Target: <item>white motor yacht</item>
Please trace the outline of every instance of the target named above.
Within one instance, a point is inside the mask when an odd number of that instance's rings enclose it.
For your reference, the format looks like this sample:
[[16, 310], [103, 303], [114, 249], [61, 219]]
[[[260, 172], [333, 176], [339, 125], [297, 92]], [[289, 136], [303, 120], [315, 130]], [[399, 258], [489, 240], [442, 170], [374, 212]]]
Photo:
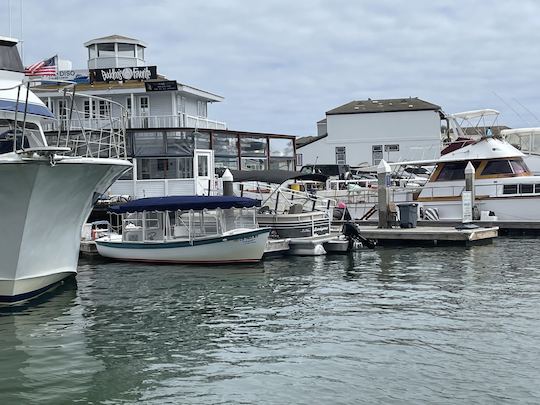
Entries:
[[[14, 39], [0, 37], [0, 180], [2, 187], [0, 194], [0, 228], [4, 232], [0, 246], [0, 302], [14, 302], [30, 298], [41, 293], [58, 284], [63, 278], [76, 274], [80, 239], [82, 226], [91, 211], [93, 204], [131, 164], [125, 159], [106, 157], [102, 149], [94, 156], [95, 146], [83, 147], [81, 135], [64, 131], [59, 133], [57, 139], [65, 143], [52, 146], [48, 145], [42, 127], [42, 121], [54, 118], [51, 112], [29, 88], [29, 83], [24, 81], [23, 66]], [[86, 150], [85, 156], [72, 156], [70, 139], [77, 138], [76, 151]]]

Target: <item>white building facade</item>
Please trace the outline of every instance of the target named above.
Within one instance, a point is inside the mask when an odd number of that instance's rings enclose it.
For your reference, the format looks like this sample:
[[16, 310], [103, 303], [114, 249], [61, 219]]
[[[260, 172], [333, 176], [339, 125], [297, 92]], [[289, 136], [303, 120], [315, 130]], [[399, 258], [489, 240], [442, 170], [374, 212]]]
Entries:
[[[139, 40], [118, 35], [113, 35], [91, 40], [84, 44], [88, 54], [87, 69], [60, 70], [56, 76], [49, 79], [67, 80], [77, 82], [77, 93], [89, 94], [106, 98], [126, 107], [129, 117], [128, 125], [132, 128], [156, 128], [187, 127], [221, 129], [227, 129], [226, 123], [208, 119], [208, 107], [211, 103], [223, 101], [223, 97], [167, 78], [159, 74], [156, 66], [148, 64], [145, 59], [146, 44]], [[61, 119], [66, 106], [61, 94], [53, 86], [49, 92], [40, 89], [39, 95], [53, 112]], [[90, 100], [80, 107], [89, 125], [99, 125], [105, 104], [93, 104]], [[117, 115], [118, 111], [112, 111], [113, 115]]]
[[[47, 105], [58, 119], [45, 128], [48, 139], [53, 144], [64, 139], [66, 130], [77, 131], [86, 128], [98, 129], [116, 125], [126, 127], [126, 154], [133, 164], [133, 170], [126, 173], [109, 190], [110, 194], [130, 195], [137, 198], [170, 195], [210, 194], [214, 188], [215, 168], [227, 168], [243, 170], [266, 169], [293, 170], [295, 162], [295, 137], [291, 135], [270, 134], [228, 130], [226, 123], [208, 118], [208, 107], [211, 103], [223, 101], [223, 97], [167, 78], [159, 74], [158, 67], [146, 63], [146, 46], [142, 41], [117, 35], [113, 35], [88, 41], [84, 44], [88, 53], [88, 69], [59, 71], [57, 77], [46, 77], [51, 81], [35, 88], [36, 93]], [[74, 98], [74, 109], [81, 127], [74, 126], [68, 115], [70, 99], [63, 92], [64, 85], [53, 80], [76, 81], [75, 94], [96, 96], [101, 99]], [[111, 121], [110, 116], [117, 117], [117, 121]]]
[[358, 166], [363, 164], [376, 165], [383, 159], [390, 162], [430, 159], [440, 156], [441, 146], [441, 120], [443, 116], [440, 106], [415, 98], [354, 101], [326, 112], [326, 120], [317, 122], [319, 136], [297, 141], [297, 161], [298, 165], [321, 164], [347, 164], [351, 166]]

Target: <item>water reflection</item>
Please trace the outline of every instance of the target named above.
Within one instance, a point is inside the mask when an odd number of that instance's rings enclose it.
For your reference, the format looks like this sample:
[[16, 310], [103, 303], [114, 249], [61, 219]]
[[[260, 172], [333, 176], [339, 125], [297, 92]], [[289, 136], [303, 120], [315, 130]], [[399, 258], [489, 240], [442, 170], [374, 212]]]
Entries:
[[0, 397], [3, 403], [61, 403], [83, 398], [93, 375], [101, 366], [87, 352], [84, 330], [86, 326], [76, 288], [76, 283], [69, 278], [62, 286], [29, 302], [9, 307], [3, 307], [0, 312], [0, 357], [2, 361], [0, 369]]

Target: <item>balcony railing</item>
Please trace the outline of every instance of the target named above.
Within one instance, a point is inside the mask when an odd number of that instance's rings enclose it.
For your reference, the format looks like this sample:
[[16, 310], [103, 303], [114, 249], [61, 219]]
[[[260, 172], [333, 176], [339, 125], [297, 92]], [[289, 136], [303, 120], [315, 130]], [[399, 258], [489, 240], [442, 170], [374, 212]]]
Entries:
[[[153, 116], [132, 116], [127, 118], [127, 128], [189, 128], [226, 130], [227, 126], [226, 123], [199, 117], [193, 116], [186, 114], [181, 114], [177, 115]], [[109, 119], [97, 118], [80, 118], [78, 125], [82, 125], [86, 128], [100, 129], [105, 126], [116, 125], [120, 125], [120, 123], [111, 123]], [[47, 131], [54, 131], [60, 129], [66, 129], [68, 120], [64, 117], [57, 121], [48, 123], [44, 129]], [[71, 123], [72, 130], [74, 125], [75, 124]]]
[[176, 128], [178, 127], [208, 129], [227, 129], [226, 123], [181, 113], [183, 114], [176, 115], [154, 116], [131, 116], [129, 120], [129, 128]]

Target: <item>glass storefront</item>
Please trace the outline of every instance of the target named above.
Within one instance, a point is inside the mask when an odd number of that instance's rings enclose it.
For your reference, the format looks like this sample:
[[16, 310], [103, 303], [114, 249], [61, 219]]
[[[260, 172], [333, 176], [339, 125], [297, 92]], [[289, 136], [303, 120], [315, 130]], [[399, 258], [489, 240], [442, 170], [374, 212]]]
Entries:
[[246, 133], [239, 133], [199, 129], [191, 130], [130, 131], [127, 138], [128, 155], [137, 159], [137, 179], [164, 179], [193, 178], [193, 157], [195, 149], [213, 149], [215, 157], [215, 168], [225, 168], [247, 170], [263, 170], [267, 169], [288, 170], [295, 170], [294, 138], [280, 137], [268, 135], [250, 135]]

